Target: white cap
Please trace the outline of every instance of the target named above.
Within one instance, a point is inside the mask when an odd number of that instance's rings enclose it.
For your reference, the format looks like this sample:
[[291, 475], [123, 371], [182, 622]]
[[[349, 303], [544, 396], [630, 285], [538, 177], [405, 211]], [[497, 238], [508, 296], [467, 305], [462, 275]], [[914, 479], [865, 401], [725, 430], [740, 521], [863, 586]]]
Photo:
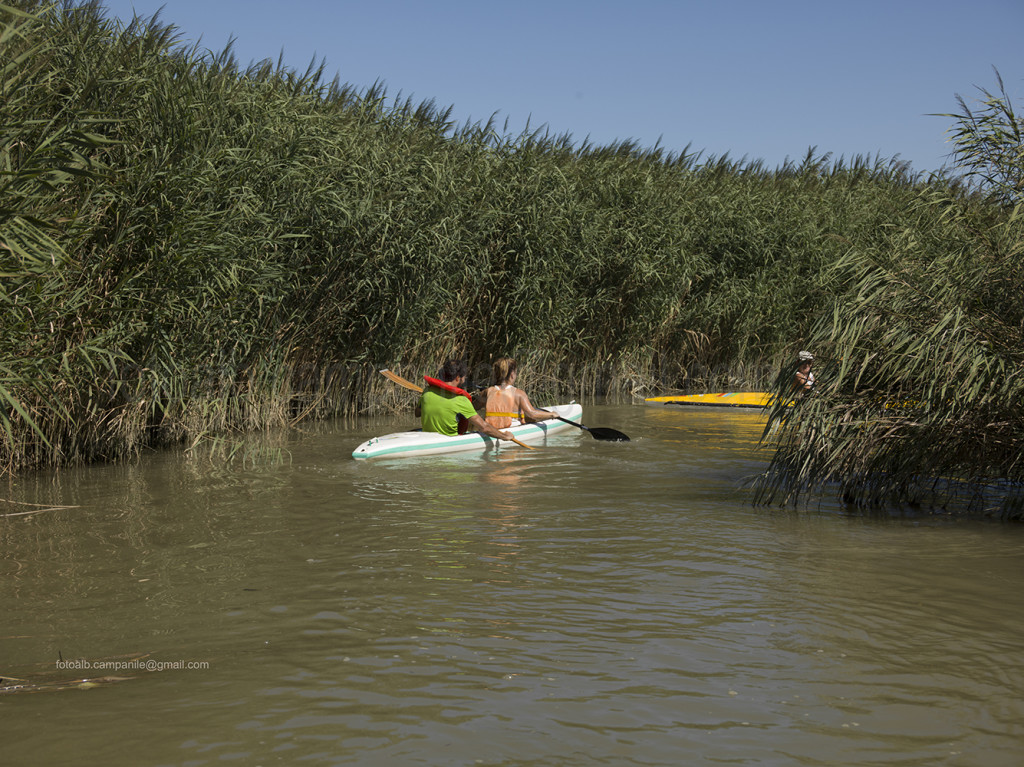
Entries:
[[814, 361], [814, 355], [807, 351], [800, 351], [798, 354], [798, 361], [801, 363]]

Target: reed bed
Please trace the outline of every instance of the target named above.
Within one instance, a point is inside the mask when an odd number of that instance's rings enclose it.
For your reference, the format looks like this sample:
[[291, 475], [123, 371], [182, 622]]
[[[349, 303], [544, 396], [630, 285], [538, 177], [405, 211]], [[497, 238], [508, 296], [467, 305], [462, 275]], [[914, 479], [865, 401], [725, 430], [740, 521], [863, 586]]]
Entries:
[[774, 383], [779, 402], [765, 435], [778, 444], [769, 470], [758, 482], [757, 496], [762, 503], [791, 502], [829, 487], [853, 507], [890, 509], [895, 507], [1024, 521], [1024, 420], [1019, 407], [1024, 390], [1024, 260], [1024, 120], [1016, 114], [997, 71], [998, 96], [984, 89], [976, 112], [959, 96], [960, 112], [950, 133], [966, 187], [959, 182], [927, 189], [888, 230], [892, 233], [876, 246], [861, 241], [823, 271], [821, 284], [833, 297], [830, 309], [817, 318], [807, 338], [825, 362], [816, 391], [787, 408], [793, 366], [785, 367]]
[[[880, 260], [896, 286], [909, 270], [924, 280], [931, 262], [972, 273], [978, 227], [1016, 237], [1003, 209], [985, 204], [943, 175], [919, 176], [898, 161], [864, 158], [840, 161], [814, 153], [781, 168], [621, 143], [599, 147], [533, 129], [514, 136], [493, 122], [458, 125], [432, 102], [392, 101], [380, 86], [359, 90], [325, 78], [321, 65], [299, 72], [269, 60], [241, 68], [228, 48], [218, 54], [182, 44], [172, 26], [147, 18], [122, 28], [96, 3], [8, 3], [0, 7], [0, 211], [3, 329], [0, 345], [0, 464], [5, 470], [127, 457], [152, 447], [402, 406], [377, 369], [391, 366], [409, 377], [433, 372], [445, 356], [464, 356], [481, 380], [492, 357], [514, 354], [538, 396], [641, 396], [668, 390], [768, 387], [790, 352], [811, 343], [852, 361], [847, 344], [873, 359], [892, 338], [883, 332], [884, 294], [867, 288]], [[909, 333], [939, 309], [905, 299]], [[878, 326], [860, 334], [828, 324], [837, 315], [863, 328], [862, 311]], [[978, 291], [1001, 291], [999, 279], [977, 274]], [[1005, 386], [988, 393], [990, 403], [1011, 393]], [[852, 374], [840, 366], [837, 395]]]
[[[777, 406], [769, 433], [777, 436], [778, 448], [758, 491], [762, 503], [786, 502], [829, 486], [852, 506], [860, 508], [910, 508], [989, 515], [1005, 519], [1021, 519], [1024, 494], [1024, 420], [1019, 405], [1024, 394], [1024, 308], [1018, 298], [1024, 290], [1024, 231], [1019, 207], [1008, 216], [994, 214], [991, 208], [941, 196], [919, 202], [919, 214], [931, 218], [936, 207], [944, 217], [928, 230], [906, 228], [884, 249], [853, 250], [830, 266], [824, 277], [837, 287], [833, 311], [820, 316], [808, 336], [824, 363], [817, 376], [822, 385], [791, 408]], [[787, 394], [791, 368], [776, 380], [776, 393]]]

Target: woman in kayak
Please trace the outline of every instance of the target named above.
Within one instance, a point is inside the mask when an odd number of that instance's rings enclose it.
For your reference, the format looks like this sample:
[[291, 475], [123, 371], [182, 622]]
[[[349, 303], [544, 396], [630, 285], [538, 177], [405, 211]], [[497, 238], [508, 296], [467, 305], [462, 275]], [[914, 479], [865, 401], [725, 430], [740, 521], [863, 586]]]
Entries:
[[426, 378], [428, 385], [423, 392], [415, 408], [415, 414], [420, 417], [422, 430], [453, 436], [470, 431], [477, 431], [497, 439], [512, 440], [512, 435], [486, 422], [475, 410], [468, 393], [460, 388], [465, 384], [469, 370], [463, 360], [451, 359], [445, 362], [435, 379]]
[[524, 391], [514, 386], [517, 375], [517, 365], [515, 359], [504, 357], [493, 362], [492, 374], [495, 384], [486, 390], [486, 399], [485, 418], [488, 424], [500, 429], [505, 429], [512, 425], [513, 418], [523, 423], [557, 418], [555, 414], [535, 408]]

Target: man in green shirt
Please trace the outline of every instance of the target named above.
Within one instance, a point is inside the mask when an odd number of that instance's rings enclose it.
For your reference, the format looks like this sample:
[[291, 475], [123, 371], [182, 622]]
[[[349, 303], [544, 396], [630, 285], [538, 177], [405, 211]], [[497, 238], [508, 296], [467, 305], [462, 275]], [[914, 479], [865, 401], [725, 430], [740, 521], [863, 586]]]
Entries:
[[420, 417], [423, 430], [456, 437], [460, 432], [459, 423], [464, 419], [468, 422], [462, 431], [477, 431], [497, 439], [512, 440], [512, 435], [489, 424], [476, 412], [467, 394], [460, 389], [468, 377], [468, 369], [465, 361], [453, 359], [446, 361], [437, 376], [438, 384], [430, 383], [423, 392], [416, 407], [416, 414]]

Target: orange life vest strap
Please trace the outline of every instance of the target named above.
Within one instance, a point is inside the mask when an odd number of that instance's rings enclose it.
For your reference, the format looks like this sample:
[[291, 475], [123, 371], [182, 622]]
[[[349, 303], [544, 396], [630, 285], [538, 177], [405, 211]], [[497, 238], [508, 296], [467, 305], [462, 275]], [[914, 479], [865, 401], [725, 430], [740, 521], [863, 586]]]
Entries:
[[424, 376], [424, 380], [430, 385], [455, 394], [463, 395], [472, 402], [472, 397], [468, 392], [451, 384], [429, 376]]

